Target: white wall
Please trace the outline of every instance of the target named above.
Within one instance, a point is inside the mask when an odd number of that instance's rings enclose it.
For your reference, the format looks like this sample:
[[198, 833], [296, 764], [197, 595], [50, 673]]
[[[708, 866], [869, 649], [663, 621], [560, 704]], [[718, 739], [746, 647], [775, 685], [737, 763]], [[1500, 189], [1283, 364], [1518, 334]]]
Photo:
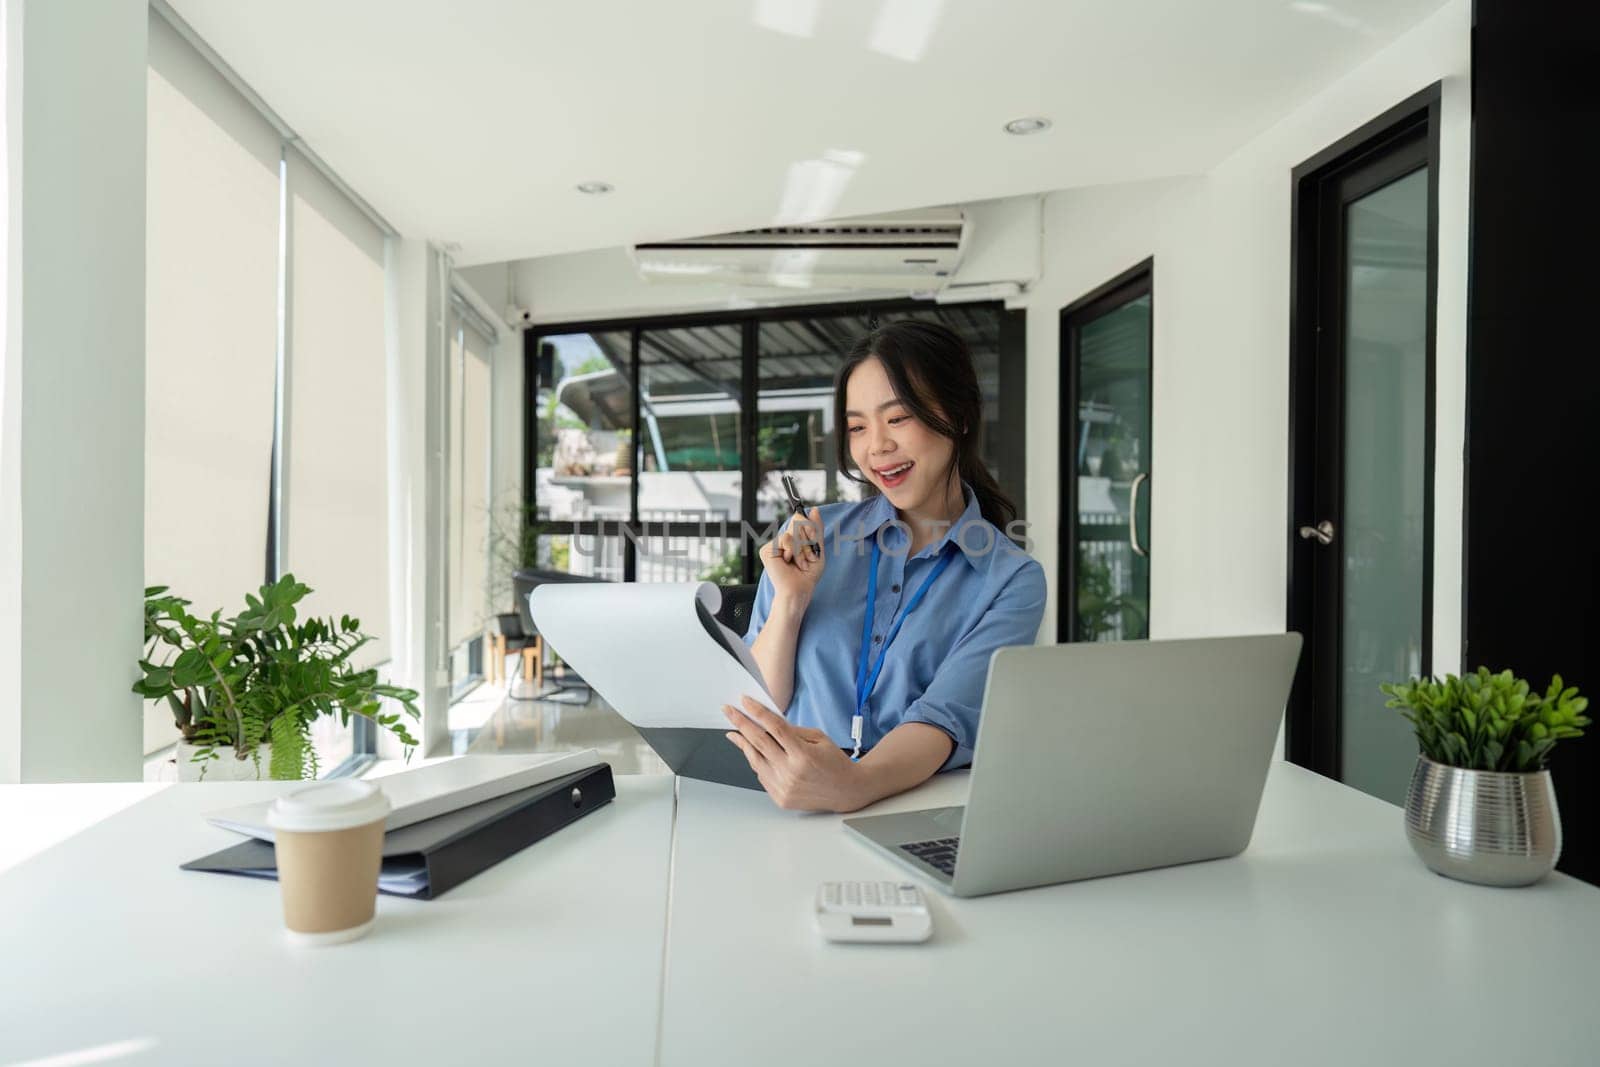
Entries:
[[6, 339], [0, 456], [0, 511], [9, 516], [0, 535], [0, 611], [7, 612], [0, 638], [0, 781], [127, 780], [140, 778], [141, 704], [131, 691], [142, 641], [143, 533], [146, 78], [147, 9], [144, 0], [86, 0], [72, 4], [35, 0], [7, 0], [6, 37], [8, 217]]
[[1056, 525], [1059, 518], [1058, 423], [1059, 309], [1148, 256], [1154, 256], [1152, 491], [1152, 636], [1165, 637], [1279, 630], [1285, 620], [1287, 504], [1291, 168], [1434, 81], [1442, 80], [1439, 234], [1434, 670], [1456, 670], [1460, 644], [1460, 529], [1465, 378], [1470, 3], [1456, 0], [1201, 177], [1052, 193], [1044, 207], [1044, 274], [1028, 296], [1028, 494], [1038, 556], [1053, 580], [1042, 640], [1053, 640], [1055, 625]]

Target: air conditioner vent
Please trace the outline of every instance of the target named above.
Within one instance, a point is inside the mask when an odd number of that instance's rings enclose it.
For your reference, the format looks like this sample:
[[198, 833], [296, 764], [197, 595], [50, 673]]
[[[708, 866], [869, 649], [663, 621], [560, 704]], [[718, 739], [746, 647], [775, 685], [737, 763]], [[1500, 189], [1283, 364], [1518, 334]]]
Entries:
[[637, 244], [632, 251], [640, 274], [650, 280], [730, 283], [742, 286], [925, 291], [939, 278], [948, 277], [959, 263], [970, 230], [961, 211], [954, 208], [889, 215], [781, 225], [688, 239]]

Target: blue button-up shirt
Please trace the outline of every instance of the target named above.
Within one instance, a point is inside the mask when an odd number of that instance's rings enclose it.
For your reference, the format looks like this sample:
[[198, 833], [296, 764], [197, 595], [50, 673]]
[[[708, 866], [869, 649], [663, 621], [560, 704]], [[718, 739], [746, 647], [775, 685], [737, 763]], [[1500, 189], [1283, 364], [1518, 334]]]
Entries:
[[[785, 715], [793, 723], [823, 730], [842, 748], [850, 749], [857, 665], [861, 650], [873, 538], [882, 545], [872, 634], [886, 639], [896, 617], [943, 552], [955, 555], [893, 640], [867, 706], [862, 744], [863, 752], [902, 722], [924, 722], [941, 729], [955, 741], [944, 770], [971, 763], [991, 653], [1000, 647], [1033, 644], [1046, 606], [1046, 580], [1042, 566], [982, 517], [969, 485], [963, 484], [966, 509], [942, 537], [908, 558], [909, 529], [884, 495], [820, 507], [826, 565], [798, 631], [793, 694]], [[744, 642], [753, 644], [771, 611], [775, 590], [769, 575], [762, 575]]]

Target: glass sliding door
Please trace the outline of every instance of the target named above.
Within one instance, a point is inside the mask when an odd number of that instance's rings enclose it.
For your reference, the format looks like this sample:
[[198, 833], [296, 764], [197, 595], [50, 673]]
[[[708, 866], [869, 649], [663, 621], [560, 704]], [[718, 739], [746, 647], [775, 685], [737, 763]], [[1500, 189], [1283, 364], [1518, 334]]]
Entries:
[[1339, 709], [1343, 781], [1395, 803], [1402, 803], [1416, 751], [1410, 725], [1379, 698], [1379, 683], [1417, 675], [1422, 671], [1426, 582], [1427, 423], [1416, 414], [1426, 410], [1428, 302], [1427, 298], [1428, 176], [1424, 168], [1352, 201], [1347, 207], [1344, 276], [1347, 291], [1344, 348], [1345, 388], [1342, 534], [1335, 542], [1342, 572]]
[[1072, 519], [1062, 523], [1062, 576], [1058, 639], [1064, 641], [1109, 641], [1143, 639], [1149, 634], [1151, 469], [1150, 464], [1152, 312], [1151, 265], [1147, 262], [1065, 309], [1062, 314], [1062, 498]]
[[1291, 377], [1291, 484], [1289, 544], [1289, 625], [1306, 637], [1306, 651], [1290, 702], [1287, 738], [1288, 758], [1390, 802], [1402, 802], [1418, 750], [1409, 723], [1387, 706], [1379, 684], [1431, 672], [1431, 569], [1436, 130], [1436, 88], [1398, 111], [1401, 117], [1357, 133], [1296, 170], [1297, 261]]

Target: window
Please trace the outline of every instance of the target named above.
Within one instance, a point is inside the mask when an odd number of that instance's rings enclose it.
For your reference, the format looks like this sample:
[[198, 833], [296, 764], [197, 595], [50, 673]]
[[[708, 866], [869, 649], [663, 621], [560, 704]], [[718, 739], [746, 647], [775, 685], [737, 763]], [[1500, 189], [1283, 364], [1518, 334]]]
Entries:
[[387, 443], [384, 235], [294, 152], [288, 158], [291, 280], [284, 527], [284, 569], [316, 591], [304, 602], [304, 613], [356, 617], [376, 640], [362, 650], [361, 661], [370, 666], [388, 660]]
[[449, 594], [447, 632], [450, 649], [452, 694], [457, 695], [481, 675], [481, 639], [489, 610], [488, 592], [489, 570], [492, 341], [471, 325], [457, 308], [449, 353], [449, 376], [447, 461], [448, 539], [447, 558]]
[[1023, 387], [1023, 333], [998, 304], [938, 306], [904, 301], [545, 328], [525, 335], [530, 391], [525, 479], [537, 518], [540, 565], [613, 580], [754, 582], [760, 566], [743, 528], [760, 533], [785, 514], [780, 473], [793, 472], [802, 496], [813, 502], [860, 498], [865, 489], [835, 471], [837, 436], [833, 421], [832, 381], [850, 346], [879, 320], [910, 317], [939, 320], [962, 335], [972, 350], [985, 400], [983, 456], [1000, 483], [1022, 507], [1022, 418], [1001, 419], [1003, 378], [1019, 398]]
[[[147, 230], [145, 564], [146, 584], [164, 585], [192, 601], [195, 612], [237, 612], [266, 577], [268, 515], [274, 420], [281, 150], [277, 132], [161, 18], [152, 13], [149, 22]], [[165, 706], [146, 708], [144, 751], [150, 753], [175, 743], [178, 733]]]
[[[388, 454], [385, 233], [352, 199], [285, 142], [278, 128], [154, 9], [149, 19], [145, 569], [148, 584], [169, 586], [202, 614], [238, 612], [261, 583], [288, 572], [315, 589], [302, 612], [358, 618], [375, 640], [362, 649], [357, 662], [374, 667], [389, 659]], [[332, 771], [345, 756], [367, 747], [362, 731], [325, 717], [313, 733], [322, 765]], [[146, 711], [145, 752], [152, 753], [178, 740], [167, 709], [153, 706]]]

